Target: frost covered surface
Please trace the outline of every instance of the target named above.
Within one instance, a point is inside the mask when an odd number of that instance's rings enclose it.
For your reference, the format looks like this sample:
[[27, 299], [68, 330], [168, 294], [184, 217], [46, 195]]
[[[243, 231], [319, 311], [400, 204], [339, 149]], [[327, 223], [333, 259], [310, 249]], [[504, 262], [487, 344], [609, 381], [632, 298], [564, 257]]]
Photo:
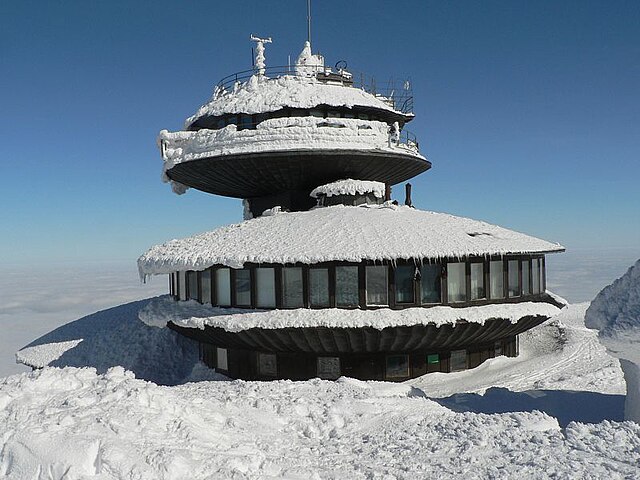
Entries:
[[[0, 477], [15, 480], [39, 478], [163, 479], [258, 478], [400, 478], [638, 478], [640, 474], [640, 425], [621, 421], [623, 381], [618, 362], [606, 354], [594, 331], [585, 328], [583, 318], [586, 304], [564, 308], [556, 318], [521, 335], [519, 358], [495, 358], [472, 370], [448, 374], [430, 374], [403, 384], [358, 381], [344, 378], [337, 381], [275, 382], [211, 381], [164, 387], [138, 379], [118, 366], [97, 374], [93, 368], [51, 368], [0, 379]], [[195, 380], [219, 380], [223, 377], [196, 365], [189, 376]], [[142, 342], [133, 353], [154, 356], [149, 345]]]
[[607, 347], [615, 353], [617, 357], [626, 359], [640, 364], [640, 259], [622, 277], [616, 280], [613, 284], [606, 287], [598, 294], [591, 304], [585, 316], [586, 327], [597, 329], [600, 337]]
[[338, 205], [313, 209], [306, 212], [281, 213], [249, 220], [183, 239], [173, 240], [151, 248], [137, 260], [141, 276], [169, 273], [180, 270], [202, 270], [216, 264], [226, 265], [233, 268], [242, 268], [245, 262], [285, 264], [298, 262], [310, 264], [326, 261], [341, 261], [382, 260], [463, 257], [471, 255], [495, 255], [563, 251], [563, 246], [483, 222], [442, 213], [423, 211], [404, 206], [380, 206], [366, 205], [355, 207]]
[[598, 294], [587, 311], [585, 317], [585, 326], [599, 330], [599, 339], [606, 347], [610, 354], [620, 359], [627, 386], [627, 394], [625, 406], [625, 418], [640, 423], [640, 259], [622, 277], [616, 280], [613, 284], [606, 287]]
[[217, 90], [210, 101], [204, 105], [191, 117], [185, 121], [185, 129], [196, 120], [204, 116], [215, 116], [238, 113], [252, 114], [272, 112], [286, 107], [307, 109], [322, 105], [351, 108], [357, 106], [373, 108], [393, 112], [403, 116], [408, 116], [397, 111], [384, 99], [373, 95], [361, 89], [322, 82], [312, 77], [301, 75], [288, 75], [275, 78], [253, 76], [246, 82], [239, 85], [232, 91], [225, 91]]
[[383, 152], [410, 155], [423, 160], [415, 144], [405, 144], [390, 140], [389, 127], [385, 122], [342, 118], [290, 117], [265, 120], [257, 125], [256, 129], [237, 130], [236, 125], [230, 125], [218, 130], [203, 129], [196, 131], [169, 132], [165, 130], [161, 131], [158, 138], [163, 156], [163, 180], [168, 181], [165, 173], [177, 164], [214, 156], [267, 152], [357, 150], [362, 151]]
[[198, 347], [197, 343], [168, 329], [158, 329], [145, 324], [138, 319], [138, 313], [152, 298], [118, 306], [89, 315], [62, 326], [35, 340], [16, 354], [16, 361], [32, 367], [54, 366], [95, 367], [100, 374], [115, 366], [123, 366], [134, 373], [137, 377], [157, 383], [170, 385], [180, 383], [188, 376], [198, 358]]
[[175, 301], [168, 297], [162, 297], [153, 300], [139, 312], [139, 317], [143, 322], [153, 326], [164, 326], [169, 321], [181, 327], [204, 329], [205, 326], [218, 327], [230, 332], [236, 332], [253, 328], [271, 329], [317, 327], [342, 328], [353, 328], [372, 327], [379, 330], [389, 327], [421, 325], [432, 324], [438, 326], [457, 323], [463, 321], [483, 324], [486, 320], [494, 318], [507, 319], [514, 323], [526, 316], [539, 316], [550, 317], [559, 313], [560, 309], [550, 304], [537, 302], [489, 305], [461, 308], [442, 306], [426, 308], [408, 308], [400, 310], [393, 310], [386, 308], [372, 310], [350, 309], [292, 309], [259, 311], [255, 310], [219, 308], [200, 304], [195, 301]]
[[16, 360], [17, 362], [37, 368], [41, 368], [48, 365], [61, 357], [64, 353], [73, 348], [84, 340], [81, 339], [43, 344], [25, 348], [16, 353]]
[[316, 198], [320, 195], [324, 195], [328, 197], [343, 195], [362, 195], [371, 193], [378, 198], [383, 198], [385, 194], [385, 184], [381, 182], [349, 179], [344, 179], [324, 185], [315, 188], [310, 194], [311, 198]]

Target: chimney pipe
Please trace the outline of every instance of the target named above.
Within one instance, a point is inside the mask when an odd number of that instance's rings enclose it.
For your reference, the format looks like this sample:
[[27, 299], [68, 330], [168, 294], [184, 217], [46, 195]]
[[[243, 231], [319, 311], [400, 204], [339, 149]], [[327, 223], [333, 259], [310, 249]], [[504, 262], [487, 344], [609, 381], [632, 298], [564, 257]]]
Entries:
[[405, 205], [410, 206], [408, 207], [413, 207], [412, 202], [411, 193], [412, 185], [408, 182], [405, 186]]
[[385, 183], [385, 198], [384, 196], [385, 201], [390, 201], [391, 199], [391, 186], [387, 183]]

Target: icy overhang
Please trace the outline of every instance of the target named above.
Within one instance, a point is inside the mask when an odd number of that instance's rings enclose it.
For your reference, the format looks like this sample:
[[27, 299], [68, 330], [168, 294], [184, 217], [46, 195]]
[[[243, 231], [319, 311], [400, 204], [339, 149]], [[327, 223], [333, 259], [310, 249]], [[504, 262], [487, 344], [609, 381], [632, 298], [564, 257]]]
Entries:
[[[430, 259], [517, 254], [537, 254], [564, 251], [561, 245], [476, 220], [385, 203], [381, 205], [335, 206], [317, 208], [304, 212], [283, 212], [275, 215], [256, 218], [183, 239], [174, 240], [152, 247], [137, 260], [141, 277], [187, 270], [202, 270], [214, 265], [224, 265], [234, 268], [242, 268], [245, 263], [274, 263], [278, 264], [297, 263], [311, 264], [328, 261], [394, 261], [398, 259]], [[484, 235], [471, 235], [480, 232]]]
[[372, 194], [377, 198], [383, 198], [385, 194], [385, 184], [381, 182], [349, 179], [345, 179], [323, 185], [316, 188], [309, 194], [313, 198], [317, 198], [322, 195], [329, 197], [341, 195], [348, 195], [352, 196], [359, 195]]
[[203, 329], [207, 326], [221, 328], [229, 332], [237, 332], [254, 328], [264, 329], [325, 327], [330, 328], [357, 328], [370, 327], [380, 330], [390, 327], [421, 325], [454, 325], [461, 322], [484, 324], [488, 319], [506, 319], [516, 324], [521, 318], [531, 316], [551, 317], [561, 312], [557, 306], [542, 302], [531, 302], [496, 304], [461, 308], [445, 306], [407, 308], [399, 310], [384, 308], [372, 310], [350, 309], [315, 309], [255, 310], [220, 308], [201, 304], [195, 301], [177, 302], [167, 297], [159, 297], [151, 301], [139, 313], [140, 320], [149, 325], [163, 327], [169, 322], [181, 327]]

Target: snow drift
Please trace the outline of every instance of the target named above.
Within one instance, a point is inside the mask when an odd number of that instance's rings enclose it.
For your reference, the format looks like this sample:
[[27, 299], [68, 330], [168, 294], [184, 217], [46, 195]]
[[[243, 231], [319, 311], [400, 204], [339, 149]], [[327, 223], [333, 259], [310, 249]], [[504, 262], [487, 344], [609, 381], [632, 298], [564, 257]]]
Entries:
[[625, 406], [625, 418], [640, 423], [640, 259], [621, 277], [612, 284], [606, 287], [598, 294], [587, 311], [585, 317], [585, 323], [587, 327], [597, 329], [601, 341], [606, 347], [610, 354], [619, 359], [624, 373], [627, 386], [627, 394]]

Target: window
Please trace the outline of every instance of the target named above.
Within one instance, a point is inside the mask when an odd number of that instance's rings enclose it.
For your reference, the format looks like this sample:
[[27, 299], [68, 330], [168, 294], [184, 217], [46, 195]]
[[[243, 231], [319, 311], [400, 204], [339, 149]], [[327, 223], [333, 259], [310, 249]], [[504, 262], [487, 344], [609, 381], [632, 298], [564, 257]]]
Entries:
[[471, 289], [470, 296], [471, 300], [475, 300], [482, 299], [486, 298], [484, 283], [484, 263], [470, 263], [470, 279]]
[[388, 293], [387, 266], [366, 266], [366, 297], [367, 305], [380, 306], [384, 306], [388, 305]]
[[337, 379], [341, 374], [340, 361], [340, 357], [317, 357], [317, 377], [323, 379]]
[[176, 297], [178, 297], [178, 274], [179, 273], [175, 272], [171, 274], [171, 294]]
[[503, 262], [500, 260], [496, 261], [490, 261], [489, 269], [490, 273], [490, 293], [491, 299], [499, 299], [504, 298], [504, 285]]
[[428, 264], [426, 265], [422, 265], [420, 270], [421, 274], [421, 299], [423, 304], [437, 303], [441, 303], [441, 266], [438, 264]]
[[182, 300], [187, 300], [186, 272], [182, 271], [178, 272], [179, 292], [179, 299]]
[[340, 307], [353, 307], [359, 305], [358, 278], [358, 266], [336, 266], [336, 304]]
[[217, 364], [217, 369], [226, 371], [228, 370], [228, 366], [227, 349], [223, 348], [217, 348], [216, 350]]
[[251, 274], [250, 270], [246, 269], [240, 269], [235, 271], [235, 299], [236, 305], [241, 306], [251, 306]]
[[252, 128], [253, 124], [252, 123], [252, 118], [250, 115], [242, 114], [240, 115], [239, 116], [239, 121], [238, 130], [247, 129], [248, 129]]
[[222, 306], [230, 306], [231, 304], [230, 272], [230, 269], [226, 268], [220, 268], [215, 271], [215, 279], [216, 297], [217, 305]]
[[208, 269], [201, 272], [200, 275], [201, 300], [202, 303], [211, 303], [211, 271]]
[[193, 271], [187, 271], [187, 276], [188, 298], [194, 300], [199, 300], [198, 289], [198, 285], [197, 272]]
[[522, 260], [522, 295], [531, 295], [530, 272], [530, 260]]
[[311, 268], [309, 271], [309, 303], [311, 307], [328, 307], [330, 303], [329, 296], [329, 272], [328, 268]]
[[282, 268], [282, 305], [286, 308], [299, 308], [304, 306], [303, 299], [303, 291], [302, 268], [300, 267]]
[[540, 275], [540, 259], [534, 258], [536, 259], [532, 259], [532, 294], [541, 294]]
[[415, 266], [398, 266], [395, 270], [395, 283], [396, 303], [415, 303], [414, 283], [415, 271]]
[[467, 354], [466, 350], [456, 350], [451, 352], [450, 357], [450, 371], [452, 372], [459, 371], [467, 369]]
[[508, 272], [508, 297], [515, 297], [520, 296], [519, 273], [519, 264], [518, 260], [510, 260], [507, 262]]
[[256, 306], [263, 308], [275, 308], [276, 304], [275, 293], [275, 272], [274, 268], [256, 268], [255, 270], [256, 280]]
[[391, 355], [386, 357], [386, 378], [404, 378], [409, 377], [409, 360], [408, 355]]
[[448, 303], [462, 302], [466, 301], [466, 287], [465, 266], [465, 262], [451, 262], [447, 264], [447, 293]]
[[277, 358], [275, 354], [258, 353], [258, 366], [259, 374], [265, 376], [277, 377]]

